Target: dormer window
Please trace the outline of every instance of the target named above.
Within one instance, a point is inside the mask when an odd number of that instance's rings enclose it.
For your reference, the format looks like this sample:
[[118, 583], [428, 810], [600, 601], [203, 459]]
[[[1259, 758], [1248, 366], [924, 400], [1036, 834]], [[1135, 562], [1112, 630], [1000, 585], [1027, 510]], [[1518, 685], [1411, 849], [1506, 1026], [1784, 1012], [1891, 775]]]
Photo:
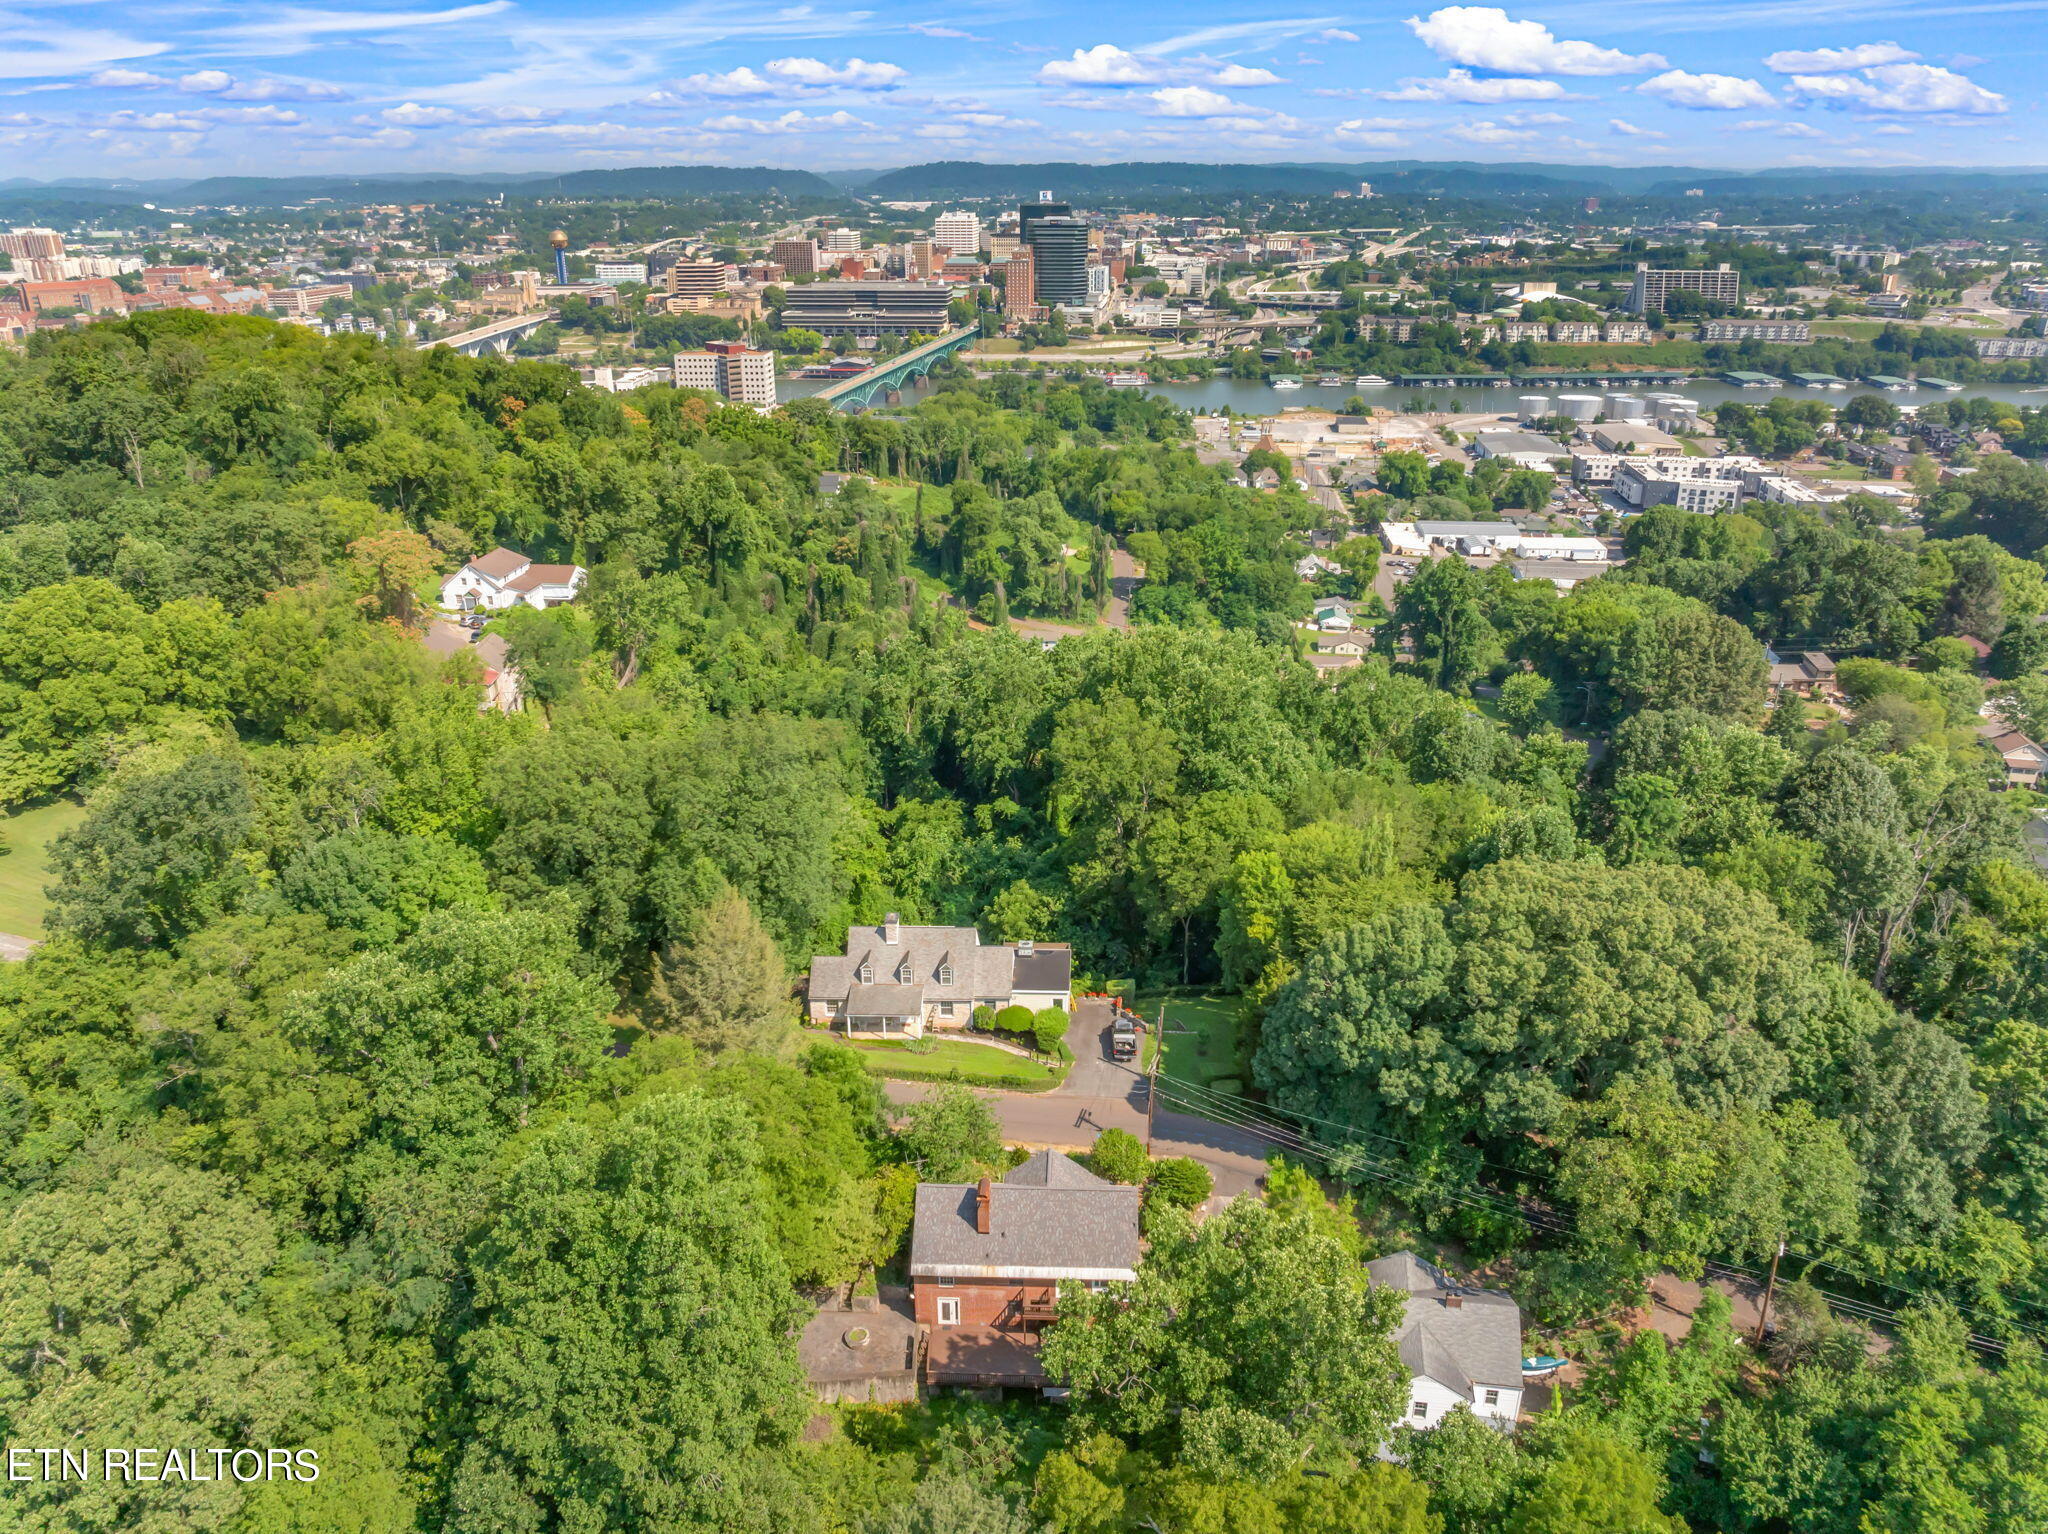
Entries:
[[873, 984], [874, 974], [873, 966], [870, 960], [863, 959], [856, 972], [857, 983], [866, 984]]
[[909, 983], [913, 980], [914, 972], [910, 961], [907, 955], [895, 969], [895, 979], [900, 983]]
[[936, 973], [937, 983], [942, 986], [951, 986], [955, 980], [954, 970], [949, 960], [942, 959]]

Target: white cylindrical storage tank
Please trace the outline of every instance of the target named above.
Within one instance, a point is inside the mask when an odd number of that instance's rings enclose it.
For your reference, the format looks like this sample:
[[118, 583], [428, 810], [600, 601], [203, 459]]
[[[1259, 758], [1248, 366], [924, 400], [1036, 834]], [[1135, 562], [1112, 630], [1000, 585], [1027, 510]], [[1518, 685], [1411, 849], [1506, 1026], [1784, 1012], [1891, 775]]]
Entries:
[[1545, 418], [1555, 413], [1550, 395], [1526, 394], [1517, 397], [1518, 418], [1525, 423]]
[[1560, 394], [1555, 401], [1554, 408], [1557, 415], [1579, 422], [1591, 422], [1601, 414], [1602, 401], [1600, 396], [1583, 394]]
[[1610, 421], [1627, 421], [1644, 419], [1647, 415], [1647, 404], [1640, 396], [1623, 392], [1609, 392], [1604, 397], [1604, 412]]

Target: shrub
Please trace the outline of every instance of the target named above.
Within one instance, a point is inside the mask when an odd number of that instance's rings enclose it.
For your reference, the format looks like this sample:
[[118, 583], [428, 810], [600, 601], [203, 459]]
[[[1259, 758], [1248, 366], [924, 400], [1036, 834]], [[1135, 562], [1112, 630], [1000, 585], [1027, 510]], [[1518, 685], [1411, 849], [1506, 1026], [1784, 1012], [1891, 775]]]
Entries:
[[1096, 1174], [1114, 1182], [1130, 1185], [1143, 1184], [1150, 1168], [1149, 1159], [1141, 1142], [1134, 1135], [1119, 1129], [1108, 1129], [1099, 1135], [1089, 1156], [1089, 1165]]
[[1037, 1048], [1044, 1053], [1057, 1053], [1067, 1034], [1070, 1023], [1070, 1015], [1058, 1007], [1046, 1007], [1033, 1016], [1031, 1029]]
[[973, 1028], [985, 1031], [992, 1031], [995, 1026], [996, 1013], [993, 1008], [985, 1004], [974, 1007], [970, 1018]]
[[1213, 1192], [1213, 1179], [1208, 1170], [1199, 1163], [1187, 1157], [1174, 1157], [1159, 1162], [1153, 1168], [1150, 1181], [1151, 1190], [1160, 1198], [1173, 1205], [1185, 1209], [1192, 1208], [1204, 1202]]
[[1012, 1005], [1003, 1008], [994, 1014], [992, 1027], [997, 1031], [1013, 1034], [1027, 1034], [1033, 1031], [1034, 1016], [1030, 1009], [1021, 1005]]

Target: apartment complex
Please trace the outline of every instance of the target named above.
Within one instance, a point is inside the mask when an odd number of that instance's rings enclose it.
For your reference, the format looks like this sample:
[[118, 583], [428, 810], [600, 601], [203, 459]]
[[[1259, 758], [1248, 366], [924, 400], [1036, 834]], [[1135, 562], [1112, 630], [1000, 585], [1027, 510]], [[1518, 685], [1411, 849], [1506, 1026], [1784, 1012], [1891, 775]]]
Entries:
[[47, 228], [31, 226], [17, 226], [5, 233], [0, 233], [0, 252], [18, 261], [33, 259], [58, 259], [64, 256], [64, 243], [62, 235]]
[[1009, 258], [1004, 266], [1004, 313], [1019, 317], [1027, 314], [1036, 304], [1035, 273], [1033, 253], [1028, 246], [1020, 246]]
[[2048, 357], [2048, 339], [2033, 337], [2003, 337], [1977, 340], [1974, 344], [1979, 358], [1987, 360], [2029, 359]]
[[1671, 294], [1678, 291], [1690, 291], [1710, 300], [1734, 306], [1740, 302], [1741, 279], [1739, 273], [1726, 262], [1715, 267], [1698, 269], [1667, 269], [1638, 264], [1627, 304], [1630, 311], [1640, 314], [1664, 310]]
[[1739, 343], [1748, 340], [1785, 343], [1806, 344], [1812, 340], [1811, 323], [1804, 320], [1756, 320], [1708, 319], [1701, 322], [1698, 338], [1703, 342]]
[[942, 334], [946, 330], [951, 290], [945, 282], [856, 280], [813, 284], [791, 288], [782, 316], [783, 327], [812, 329], [826, 335]]
[[676, 353], [672, 361], [674, 386], [712, 390], [734, 403], [772, 407], [777, 401], [773, 355], [736, 341], [717, 341], [709, 343], [704, 351]]

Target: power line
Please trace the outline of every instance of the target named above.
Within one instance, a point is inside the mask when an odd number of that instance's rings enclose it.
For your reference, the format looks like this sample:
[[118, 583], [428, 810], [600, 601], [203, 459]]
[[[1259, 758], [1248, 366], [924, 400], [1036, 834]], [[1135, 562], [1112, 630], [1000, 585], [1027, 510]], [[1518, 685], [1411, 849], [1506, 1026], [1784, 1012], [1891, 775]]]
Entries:
[[[1484, 1186], [1459, 1189], [1441, 1187], [1413, 1168], [1375, 1156], [1353, 1145], [1333, 1146], [1288, 1124], [1249, 1100], [1165, 1077], [1152, 1090], [1198, 1116], [1257, 1134], [1282, 1147], [1387, 1186], [1418, 1190], [1441, 1202], [1516, 1219], [1547, 1235], [1575, 1234], [1575, 1220], [1563, 1212], [1530, 1205]], [[1896, 1326], [1903, 1311], [1808, 1284], [1831, 1308], [1853, 1319]], [[1939, 1291], [1922, 1291], [1868, 1277], [1808, 1253], [1793, 1254], [1856, 1281], [1922, 1299], [1940, 1298], [1963, 1314], [1982, 1315], [1982, 1311]], [[1342, 1133], [1402, 1144], [1389, 1137], [1290, 1109], [1276, 1111], [1333, 1128]], [[1707, 1260], [1702, 1263], [1708, 1273], [1760, 1283], [1762, 1275], [1733, 1263]], [[1998, 1336], [1971, 1331], [1966, 1343], [1979, 1351], [2003, 1355], [2007, 1344]], [[2004, 1326], [2041, 1341], [2045, 1335], [2008, 1318], [1998, 1318]]]

